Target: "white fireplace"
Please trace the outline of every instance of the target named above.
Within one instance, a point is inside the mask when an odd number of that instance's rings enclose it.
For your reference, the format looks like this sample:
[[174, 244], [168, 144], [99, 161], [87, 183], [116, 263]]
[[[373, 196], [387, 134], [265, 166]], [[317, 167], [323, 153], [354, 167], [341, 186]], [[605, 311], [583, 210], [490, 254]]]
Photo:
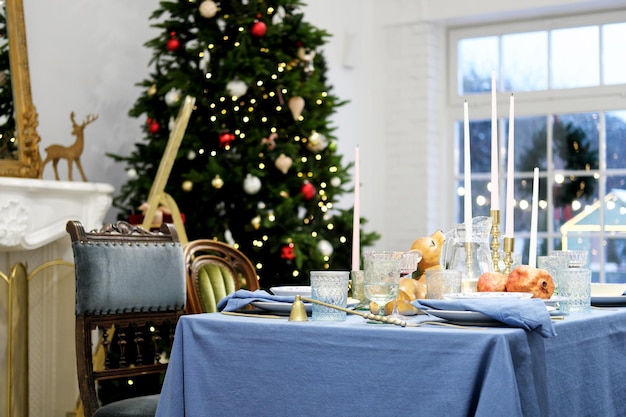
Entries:
[[[0, 279], [0, 321], [0, 387], [0, 414], [9, 417], [49, 417], [64, 416], [75, 408], [78, 397], [74, 341], [74, 274], [70, 240], [65, 230], [67, 220], [80, 220], [87, 230], [99, 228], [112, 202], [113, 187], [109, 184], [0, 177]], [[28, 339], [28, 346], [21, 346]]]

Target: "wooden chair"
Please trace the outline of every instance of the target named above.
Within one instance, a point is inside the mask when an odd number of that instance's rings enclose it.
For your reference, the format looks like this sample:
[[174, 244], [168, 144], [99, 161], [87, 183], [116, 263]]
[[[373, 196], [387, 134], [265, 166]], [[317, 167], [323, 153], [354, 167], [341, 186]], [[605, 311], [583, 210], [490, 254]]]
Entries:
[[187, 303], [186, 312], [192, 314], [217, 311], [217, 303], [223, 297], [241, 288], [245, 288], [252, 291], [260, 288], [255, 267], [247, 257], [240, 251], [222, 242], [208, 239], [199, 239], [187, 243], [184, 248], [184, 256], [186, 267], [187, 291]]
[[[151, 232], [125, 222], [107, 225], [98, 231], [86, 232], [79, 221], [68, 221], [66, 229], [71, 238], [76, 274], [76, 348], [79, 388], [85, 416], [154, 416], [159, 397], [160, 383], [167, 366], [167, 356], [171, 350], [177, 320], [184, 312], [186, 298], [183, 251], [175, 229], [170, 223], [162, 225], [160, 231]], [[141, 395], [134, 398], [103, 400], [103, 387], [114, 387], [122, 383], [127, 396]], [[154, 392], [133, 392], [135, 386], [146, 385], [145, 379], [155, 379], [149, 385]], [[99, 365], [94, 362], [94, 352], [102, 354], [103, 363]], [[117, 392], [112, 388], [108, 388], [109, 392]]]

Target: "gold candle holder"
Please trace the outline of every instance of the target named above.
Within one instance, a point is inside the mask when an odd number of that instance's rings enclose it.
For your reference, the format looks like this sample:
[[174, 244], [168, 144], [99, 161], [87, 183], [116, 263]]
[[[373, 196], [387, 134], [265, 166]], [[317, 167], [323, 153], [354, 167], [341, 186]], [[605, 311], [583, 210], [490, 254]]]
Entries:
[[514, 237], [507, 237], [505, 236], [503, 241], [504, 255], [505, 253], [504, 259], [505, 269], [503, 273], [508, 276], [511, 271], [511, 267], [513, 263], [514, 241]]
[[499, 227], [500, 221], [500, 209], [490, 209], [490, 216], [492, 220], [491, 232], [491, 240], [490, 244], [493, 267], [495, 272], [500, 272], [500, 231]]

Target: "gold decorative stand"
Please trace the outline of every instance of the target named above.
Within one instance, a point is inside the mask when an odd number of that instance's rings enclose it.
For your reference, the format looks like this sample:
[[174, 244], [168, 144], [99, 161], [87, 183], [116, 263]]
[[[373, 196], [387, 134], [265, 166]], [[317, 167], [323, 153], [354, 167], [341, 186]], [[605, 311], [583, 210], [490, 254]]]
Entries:
[[495, 272], [500, 272], [500, 231], [499, 227], [500, 221], [500, 210], [496, 209], [492, 209], [490, 212], [490, 216], [492, 220], [491, 233], [491, 240], [490, 244], [493, 267]]
[[504, 258], [505, 269], [503, 273], [508, 276], [511, 271], [511, 267], [514, 261], [513, 259], [514, 245], [514, 237], [504, 237], [504, 242], [503, 244], [505, 257]]
[[156, 177], [152, 185], [147, 202], [148, 208], [144, 215], [143, 228], [149, 230], [152, 225], [152, 220], [159, 206], [163, 206], [171, 210], [173, 222], [177, 230], [181, 244], [186, 244], [188, 240], [180, 212], [176, 203], [172, 197], [164, 191], [166, 185], [179, 148], [196, 100], [194, 97], [186, 96], [178, 114], [158, 169]]

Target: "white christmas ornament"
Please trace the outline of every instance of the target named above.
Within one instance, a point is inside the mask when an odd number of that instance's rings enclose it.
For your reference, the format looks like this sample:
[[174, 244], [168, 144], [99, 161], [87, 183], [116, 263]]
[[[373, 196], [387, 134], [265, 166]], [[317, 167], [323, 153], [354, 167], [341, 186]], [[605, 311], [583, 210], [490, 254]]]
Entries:
[[278, 25], [282, 23], [285, 16], [285, 11], [283, 7], [279, 6], [276, 10], [272, 19], [273, 26], [274, 25]]
[[232, 233], [229, 229], [226, 229], [224, 233], [224, 237], [227, 243], [231, 246], [235, 246], [235, 242], [233, 238]]
[[338, 177], [332, 177], [330, 181], [331, 186], [335, 187], [339, 187], [341, 184], [341, 179]]
[[169, 106], [174, 106], [178, 104], [181, 98], [181, 91], [177, 89], [173, 88], [168, 92], [167, 92], [164, 99], [166, 104]]
[[185, 44], [185, 48], [187, 51], [191, 51], [196, 49], [199, 45], [199, 41], [196, 39], [190, 39], [192, 40], [188, 40]]
[[276, 168], [284, 174], [286, 174], [292, 165], [293, 163], [293, 159], [283, 153], [281, 153], [276, 160], [275, 163]]
[[246, 193], [252, 195], [258, 193], [261, 187], [261, 180], [257, 177], [250, 174], [247, 174], [245, 180], [244, 178], [243, 188]]
[[230, 96], [238, 98], [246, 94], [248, 87], [243, 81], [239, 80], [231, 80], [231, 81], [227, 83], [226, 88]]
[[315, 152], [319, 152], [325, 149], [328, 145], [328, 140], [324, 135], [317, 132], [313, 131], [310, 136], [308, 140], [307, 146], [311, 151]]
[[171, 132], [173, 130], [176, 122], [175, 118], [173, 116], [169, 118], [168, 124], [168, 128]]
[[190, 160], [194, 160], [196, 157], [197, 156], [195, 151], [194, 150], [190, 150], [187, 155], [187, 159]]
[[320, 253], [324, 256], [331, 256], [334, 251], [334, 249], [332, 245], [329, 241], [326, 240], [322, 240], [317, 244], [317, 248]]
[[211, 60], [211, 55], [209, 51], [205, 50], [202, 54], [202, 56], [198, 64], [200, 69], [205, 73], [208, 71], [210, 62]]
[[127, 177], [130, 179], [136, 179], [138, 176], [137, 171], [133, 168], [129, 168], [131, 169], [126, 170]]
[[205, 0], [200, 4], [199, 8], [199, 12], [202, 17], [207, 18], [211, 18], [215, 16], [219, 10], [219, 9], [214, 1], [210, 0]]

